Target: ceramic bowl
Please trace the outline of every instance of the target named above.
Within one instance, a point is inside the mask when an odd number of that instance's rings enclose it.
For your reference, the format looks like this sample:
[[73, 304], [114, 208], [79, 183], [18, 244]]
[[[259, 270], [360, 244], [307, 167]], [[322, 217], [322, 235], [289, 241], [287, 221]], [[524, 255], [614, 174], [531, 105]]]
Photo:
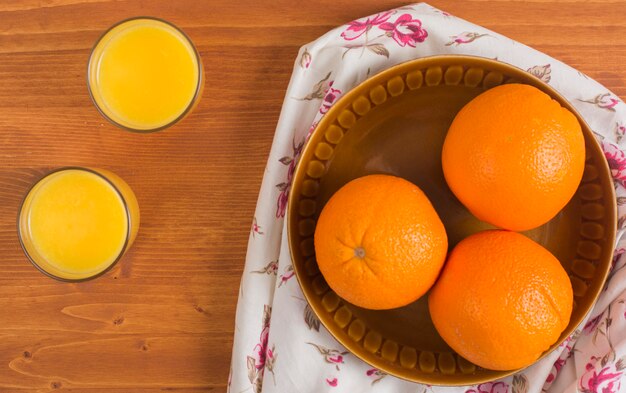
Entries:
[[447, 186], [442, 173], [441, 160], [442, 145], [448, 129], [457, 112], [472, 99], [489, 88], [506, 83], [522, 83], [536, 86], [578, 116], [584, 133], [587, 157], [583, 180], [570, 203], [550, 222], [525, 234], [551, 251], [560, 261], [570, 277], [575, 297], [571, 321], [559, 339], [544, 354], [551, 352], [581, 323], [600, 293], [610, 268], [616, 229], [616, 203], [609, 169], [600, 148], [588, 126], [571, 105], [551, 87], [523, 70], [497, 61], [464, 56], [439, 56], [411, 61], [388, 69], [363, 82], [337, 101], [316, 127], [304, 149], [295, 173], [288, 208], [288, 238], [295, 271], [303, 292], [312, 309], [331, 334], [354, 355], [384, 372], [411, 381], [434, 385], [471, 385], [503, 377], [520, 370], [496, 371], [480, 368], [457, 355], [436, 332], [429, 314], [426, 295], [406, 307], [382, 311], [367, 310], [353, 305], [338, 297], [329, 287], [320, 273], [316, 262], [313, 238], [317, 218], [328, 199], [342, 186], [351, 180], [368, 174], [381, 173], [402, 177], [419, 186], [431, 200], [446, 227], [450, 248], [472, 233], [494, 227], [475, 218], [455, 197]]

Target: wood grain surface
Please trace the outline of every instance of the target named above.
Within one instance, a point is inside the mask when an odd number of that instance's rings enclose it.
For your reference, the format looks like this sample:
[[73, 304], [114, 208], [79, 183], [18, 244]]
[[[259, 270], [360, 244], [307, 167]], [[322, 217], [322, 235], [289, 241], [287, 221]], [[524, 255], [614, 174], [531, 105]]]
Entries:
[[[238, 290], [254, 208], [281, 105], [298, 48], [336, 26], [365, 15], [408, 3], [389, 0], [252, 1], [206, 0], [115, 1], [111, 0], [4, 0], [0, 2], [0, 392], [134, 392], [179, 391], [188, 392], [225, 391], [228, 377]], [[142, 215], [141, 231], [132, 249], [114, 270], [92, 282], [77, 284], [59, 283], [42, 275], [27, 261], [19, 246], [16, 231], [16, 211], [28, 187], [47, 170], [68, 164], [109, 168], [124, 178], [137, 193]], [[102, 119], [90, 101], [85, 83], [85, 68], [92, 44], [112, 23], [137, 14], [162, 17], [182, 27], [195, 42], [203, 59], [207, 83], [198, 107], [188, 118], [167, 132], [140, 136], [117, 129]], [[577, 68], [624, 97], [626, 93], [626, 1], [455, 1], [431, 0], [430, 4], [532, 46]]]

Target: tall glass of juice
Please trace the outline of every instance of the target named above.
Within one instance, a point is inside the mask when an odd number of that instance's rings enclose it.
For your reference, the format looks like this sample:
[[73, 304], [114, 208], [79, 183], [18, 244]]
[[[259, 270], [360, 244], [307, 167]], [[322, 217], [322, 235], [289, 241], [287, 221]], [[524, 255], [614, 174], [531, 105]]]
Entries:
[[138, 232], [140, 216], [138, 204], [135, 195], [126, 182], [112, 172], [106, 170], [78, 167], [66, 167], [52, 171], [35, 184], [26, 195], [19, 212], [18, 221], [18, 236], [25, 254], [36, 267], [45, 274], [63, 281], [81, 281], [97, 277], [111, 268], [132, 245]]
[[93, 48], [88, 65], [88, 88], [93, 101], [102, 115], [112, 123], [127, 130], [139, 132], [153, 132], [172, 126], [188, 114], [197, 103], [202, 92], [203, 82], [202, 64], [198, 53], [191, 41], [185, 33], [171, 23], [156, 18], [139, 17], [123, 21], [113, 26], [102, 35]]

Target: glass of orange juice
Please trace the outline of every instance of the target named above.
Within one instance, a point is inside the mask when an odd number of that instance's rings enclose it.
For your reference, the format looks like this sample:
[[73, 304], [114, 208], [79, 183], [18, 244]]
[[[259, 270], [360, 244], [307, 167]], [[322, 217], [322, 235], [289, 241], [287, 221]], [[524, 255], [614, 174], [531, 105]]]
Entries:
[[112, 123], [127, 130], [139, 132], [154, 132], [170, 127], [186, 116], [198, 102], [203, 86], [203, 74], [200, 56], [188, 36], [181, 30], [172, 24], [160, 19], [149, 17], [138, 17], [122, 21], [108, 29], [95, 44], [89, 59], [87, 81], [90, 94], [94, 103], [102, 115]]
[[36, 183], [27, 194], [20, 209], [18, 219], [18, 233], [20, 242], [26, 255], [35, 266], [45, 274], [63, 281], [81, 281], [97, 277], [111, 268], [131, 246], [138, 232], [140, 216], [138, 204], [135, 195], [127, 183], [110, 171], [80, 167], [66, 167], [52, 171]]

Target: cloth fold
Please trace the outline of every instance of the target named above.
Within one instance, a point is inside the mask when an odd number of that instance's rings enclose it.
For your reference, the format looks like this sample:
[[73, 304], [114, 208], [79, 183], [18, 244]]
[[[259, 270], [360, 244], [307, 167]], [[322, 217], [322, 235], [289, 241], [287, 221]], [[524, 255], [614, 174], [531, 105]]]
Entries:
[[288, 246], [285, 216], [287, 201], [296, 164], [308, 137], [322, 117], [342, 95], [370, 76], [399, 63], [422, 57], [446, 54], [464, 54], [495, 59], [521, 68], [550, 84], [574, 105], [594, 131], [608, 161], [614, 179], [618, 203], [620, 236], [626, 221], [626, 156], [623, 138], [626, 133], [626, 104], [606, 88], [580, 72], [544, 54], [496, 33], [463, 20], [421, 2], [359, 19], [337, 28], [300, 49], [276, 130], [252, 225], [237, 311], [229, 391], [235, 393], [248, 391], [253, 393], [390, 392], [478, 393], [575, 392], [612, 393], [626, 389], [626, 242], [618, 242], [609, 280], [588, 319], [556, 350], [534, 365], [511, 377], [475, 386], [457, 387], [437, 387], [412, 383], [387, 375], [356, 358], [331, 337], [308, 306], [295, 279]]

